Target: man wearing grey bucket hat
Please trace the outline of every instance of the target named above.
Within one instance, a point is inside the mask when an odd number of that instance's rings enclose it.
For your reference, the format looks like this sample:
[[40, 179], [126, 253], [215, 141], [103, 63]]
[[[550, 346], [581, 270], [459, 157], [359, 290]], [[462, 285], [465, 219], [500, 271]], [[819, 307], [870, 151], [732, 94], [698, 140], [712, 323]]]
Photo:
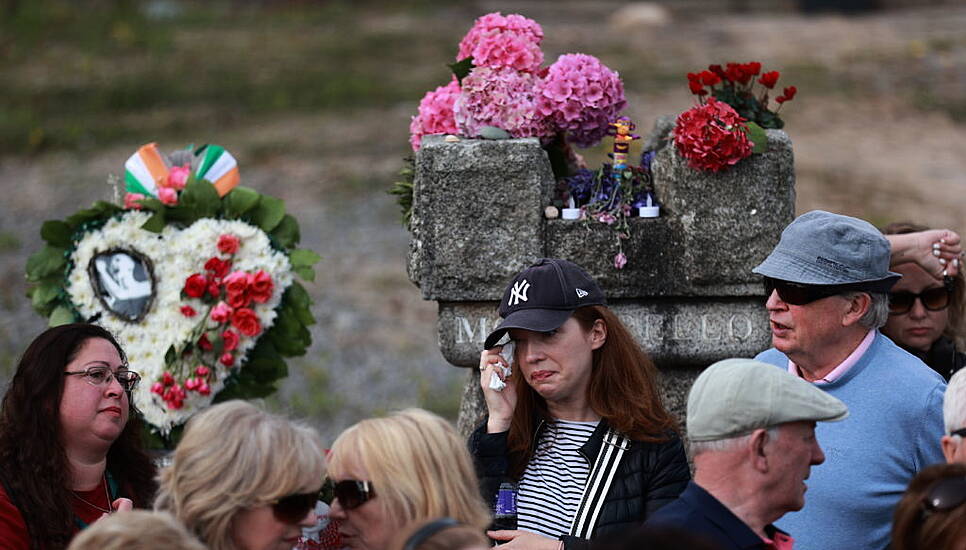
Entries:
[[726, 550], [781, 548], [791, 548], [792, 537], [771, 524], [787, 512], [801, 509], [805, 502], [806, 481], [812, 466], [821, 464], [825, 457], [814, 434], [815, 422], [835, 422], [848, 417], [848, 409], [842, 402], [801, 379], [767, 364], [749, 359], [728, 359], [711, 365], [696, 380], [689, 394], [687, 405], [687, 424], [696, 475], [678, 500], [662, 508], [647, 523], [674, 526], [704, 537]]
[[755, 358], [787, 370], [844, 402], [852, 414], [845, 422], [820, 425], [815, 432], [825, 448], [829, 461], [811, 479], [808, 504], [800, 511], [786, 515], [776, 525], [798, 536], [796, 548], [808, 550], [879, 549], [887, 546], [892, 512], [909, 481], [924, 467], [943, 460], [938, 441], [943, 432], [942, 401], [945, 384], [938, 374], [877, 331], [888, 317], [888, 291], [901, 276], [890, 271], [890, 244], [872, 225], [860, 219], [814, 210], [799, 217], [783, 231], [779, 244], [753, 272], [763, 275], [773, 347]]

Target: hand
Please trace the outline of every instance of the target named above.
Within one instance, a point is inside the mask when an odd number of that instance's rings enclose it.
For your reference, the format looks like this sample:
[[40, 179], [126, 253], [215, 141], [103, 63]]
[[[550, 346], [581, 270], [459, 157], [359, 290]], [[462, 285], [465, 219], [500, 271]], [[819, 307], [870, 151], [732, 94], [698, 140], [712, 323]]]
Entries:
[[891, 266], [909, 262], [914, 262], [935, 278], [940, 279], [944, 276], [955, 276], [962, 266], [962, 249], [960, 236], [953, 231], [946, 229], [939, 229], [896, 235], [885, 235], [892, 247]]
[[[111, 503], [112, 510], [115, 512], [120, 512], [129, 511], [133, 510], [133, 500], [126, 498], [118, 498]], [[101, 515], [101, 519], [108, 516], [109, 514], [105, 513]]]
[[549, 538], [532, 532], [517, 530], [496, 530], [494, 531], [487, 531], [487, 536], [495, 540], [504, 541], [510, 541], [498, 546], [502, 549], [547, 550], [558, 550], [561, 544], [559, 540]]
[[[489, 417], [487, 428], [487, 433], [496, 433], [503, 432], [508, 430], [517, 399], [514, 384], [503, 376], [502, 369], [494, 368], [498, 365], [504, 367], [510, 366], [500, 354], [503, 346], [499, 346], [481, 352], [480, 369], [480, 382], [486, 403]], [[508, 385], [501, 391], [492, 390], [489, 386], [491, 376], [498, 376]]]

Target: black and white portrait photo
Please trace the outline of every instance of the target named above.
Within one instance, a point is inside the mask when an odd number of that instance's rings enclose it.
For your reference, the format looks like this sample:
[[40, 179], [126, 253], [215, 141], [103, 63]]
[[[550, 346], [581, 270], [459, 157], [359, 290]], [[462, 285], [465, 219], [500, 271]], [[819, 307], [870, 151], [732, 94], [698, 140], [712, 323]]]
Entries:
[[149, 310], [154, 294], [154, 282], [150, 260], [140, 253], [130, 250], [115, 249], [95, 255], [92, 259], [88, 271], [95, 293], [107, 309], [122, 319], [133, 322], [139, 321]]

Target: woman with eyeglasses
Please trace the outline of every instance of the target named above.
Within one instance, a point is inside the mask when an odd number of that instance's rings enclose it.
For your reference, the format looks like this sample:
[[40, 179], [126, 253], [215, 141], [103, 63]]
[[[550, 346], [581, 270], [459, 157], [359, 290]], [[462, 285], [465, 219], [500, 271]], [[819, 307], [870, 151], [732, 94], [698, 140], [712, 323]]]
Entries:
[[966, 548], [966, 464], [944, 464], [926, 467], [912, 480], [895, 510], [893, 522], [891, 550], [961, 550]]
[[87, 324], [69, 324], [47, 329], [26, 348], [4, 397], [0, 418], [0, 546], [3, 550], [50, 549], [65, 548], [76, 533], [106, 515], [135, 506], [150, 506], [156, 488], [154, 464], [141, 447], [141, 427], [129, 395], [139, 382], [139, 376], [129, 369], [124, 352], [110, 333], [99, 326]]
[[241, 401], [228, 401], [213, 406], [189, 420], [169, 466], [160, 472], [160, 486], [154, 509], [170, 512], [212, 550], [291, 550], [298, 542], [302, 527], [312, 527], [316, 521], [314, 510], [324, 475], [323, 450], [317, 434], [313, 429], [263, 411], [251, 404]]
[[587, 548], [592, 540], [639, 526], [657, 509], [678, 497], [690, 479], [690, 471], [675, 421], [661, 401], [657, 369], [615, 314], [606, 305], [604, 294], [595, 281], [577, 265], [565, 260], [544, 258], [516, 275], [507, 287], [498, 310], [503, 321], [486, 337], [479, 367], [488, 416], [471, 437], [470, 444], [485, 497], [504, 512], [503, 498], [516, 490], [516, 525], [499, 526], [488, 535], [511, 549], [554, 550]]
[[334, 498], [330, 511], [332, 518], [340, 522], [340, 533], [346, 546], [354, 550], [389, 550], [395, 536], [406, 526], [415, 522], [447, 517], [482, 531], [491, 519], [479, 494], [471, 460], [465, 445], [451, 425], [436, 415], [420, 409], [407, 409], [386, 417], [363, 420], [343, 432], [333, 444], [327, 460], [328, 477], [333, 483]]
[[[898, 261], [894, 245], [893, 265], [889, 268], [903, 276], [890, 291], [890, 316], [882, 331], [897, 344], [920, 358], [948, 381], [953, 373], [966, 366], [966, 306], [966, 280], [961, 269], [957, 269], [954, 275], [950, 275], [949, 266], [960, 267], [958, 259], [953, 258], [952, 263], [937, 263], [945, 273], [945, 277], [930, 273], [915, 261]], [[887, 235], [914, 235], [929, 229], [925, 227], [909, 223], [893, 223], [882, 230]]]

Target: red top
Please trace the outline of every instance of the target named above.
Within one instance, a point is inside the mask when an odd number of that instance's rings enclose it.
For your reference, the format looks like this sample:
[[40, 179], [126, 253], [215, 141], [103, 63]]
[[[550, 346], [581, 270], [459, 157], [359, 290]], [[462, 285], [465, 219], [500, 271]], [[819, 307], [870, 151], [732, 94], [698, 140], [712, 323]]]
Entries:
[[[0, 485], [0, 550], [30, 550], [29, 537], [26, 525], [20, 512], [9, 499], [4, 489]], [[108, 496], [103, 485], [91, 491], [79, 491], [75, 493], [78, 497], [72, 497], [72, 509], [75, 517], [73, 534], [75, 534], [81, 529], [77, 523], [76, 517], [88, 525], [101, 517], [104, 512], [95, 508], [92, 504], [104, 509], [109, 509]], [[87, 500], [90, 504], [84, 502], [80, 499]]]

